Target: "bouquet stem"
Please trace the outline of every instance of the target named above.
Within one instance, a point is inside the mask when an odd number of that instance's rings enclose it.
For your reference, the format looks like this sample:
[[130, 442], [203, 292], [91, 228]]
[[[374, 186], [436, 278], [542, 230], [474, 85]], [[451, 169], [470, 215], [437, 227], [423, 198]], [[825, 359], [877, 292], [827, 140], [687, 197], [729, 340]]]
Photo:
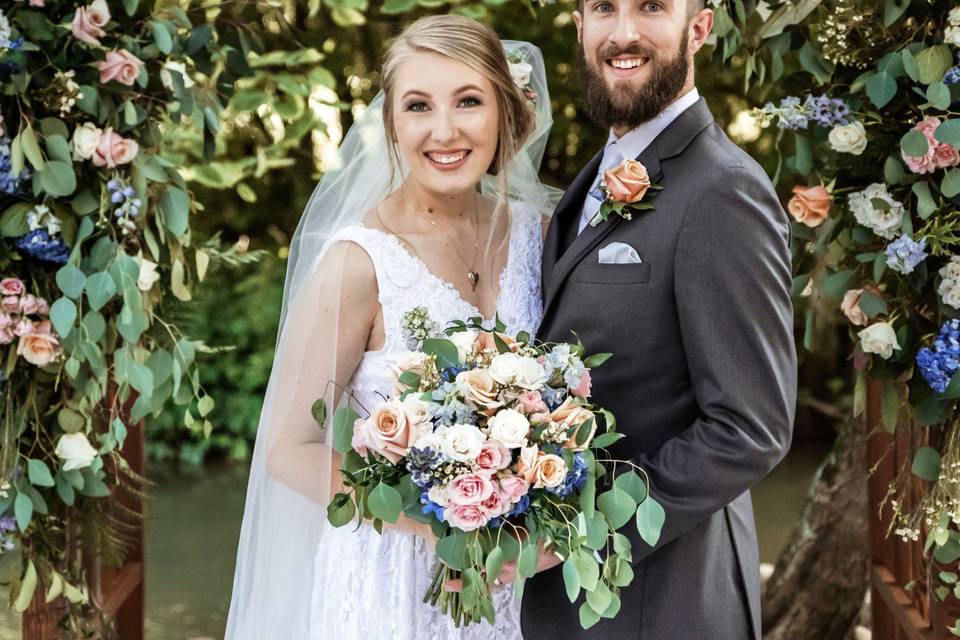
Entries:
[[459, 628], [461, 624], [468, 625], [473, 621], [471, 615], [465, 611], [459, 592], [449, 592], [444, 588], [447, 581], [461, 578], [461, 572], [450, 568], [442, 562], [438, 562], [429, 587], [422, 600], [425, 603], [429, 603], [434, 606], [438, 604], [442, 613], [449, 613], [453, 619], [455, 627]]

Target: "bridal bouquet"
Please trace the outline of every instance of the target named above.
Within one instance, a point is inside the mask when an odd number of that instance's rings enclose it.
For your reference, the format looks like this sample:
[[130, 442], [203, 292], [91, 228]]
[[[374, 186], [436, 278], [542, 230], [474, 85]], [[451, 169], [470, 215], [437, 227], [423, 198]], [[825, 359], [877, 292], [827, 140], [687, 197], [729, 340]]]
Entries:
[[[349, 407], [339, 409], [333, 417], [334, 447], [341, 455], [344, 492], [336, 494], [328, 508], [328, 520], [337, 527], [366, 518], [380, 531], [384, 522], [396, 522], [400, 514], [430, 525], [437, 536], [436, 551], [441, 560], [425, 599], [451, 615], [457, 626], [495, 617], [491, 591], [505, 562], [516, 561], [518, 598], [523, 586], [522, 578], [535, 574], [539, 547], [555, 553], [562, 559], [567, 596], [573, 603], [583, 589], [586, 601], [580, 608], [580, 623], [587, 629], [602, 617], [611, 618], [620, 610], [619, 590], [632, 581], [630, 541], [617, 531], [633, 518], [643, 540], [654, 546], [665, 518], [663, 509], [651, 496], [644, 471], [609, 457], [604, 450], [622, 438], [611, 413], [590, 403], [591, 368], [601, 365], [611, 354], [584, 357], [582, 344], [541, 344], [524, 333], [509, 337], [499, 320], [493, 330], [484, 329], [479, 318], [454, 322], [441, 334], [421, 307], [404, 315], [410, 346], [414, 350], [393, 365], [394, 388], [391, 396], [362, 419]], [[444, 582], [456, 578], [463, 580], [460, 594], [444, 591]], [[319, 400], [313, 413], [322, 424], [326, 410]]]

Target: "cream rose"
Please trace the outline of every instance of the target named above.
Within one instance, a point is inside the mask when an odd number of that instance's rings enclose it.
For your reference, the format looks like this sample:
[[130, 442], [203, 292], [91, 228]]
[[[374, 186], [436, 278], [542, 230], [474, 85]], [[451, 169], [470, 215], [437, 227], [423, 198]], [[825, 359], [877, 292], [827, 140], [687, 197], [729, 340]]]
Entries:
[[825, 221], [829, 213], [831, 197], [828, 191], [823, 186], [806, 187], [798, 186], [793, 189], [794, 195], [788, 203], [788, 211], [796, 220], [812, 228], [819, 226]]
[[140, 290], [145, 292], [150, 290], [155, 283], [160, 279], [160, 275], [157, 271], [157, 264], [145, 258], [141, 257], [139, 260], [140, 266], [137, 285]]
[[104, 166], [111, 168], [131, 162], [137, 154], [139, 149], [138, 144], [135, 140], [125, 138], [113, 132], [112, 128], [108, 127], [101, 135], [97, 146], [92, 157], [92, 161], [95, 166]]
[[40, 367], [47, 365], [57, 359], [61, 352], [59, 341], [52, 331], [50, 320], [44, 320], [34, 324], [32, 332], [19, 338], [17, 348], [17, 354], [33, 365]]
[[86, 435], [82, 432], [63, 434], [58, 441], [54, 453], [63, 461], [62, 470], [67, 471], [85, 468], [89, 466], [97, 455], [97, 451], [91, 445]]
[[456, 383], [467, 402], [483, 412], [492, 412], [504, 404], [497, 400], [496, 384], [487, 369], [472, 369], [458, 373]]
[[422, 377], [425, 371], [426, 354], [419, 352], [410, 352], [400, 356], [390, 367], [394, 377], [394, 395], [398, 395], [410, 388], [400, 382], [399, 379], [405, 372], [411, 372]]
[[512, 80], [520, 88], [526, 87], [530, 82], [531, 75], [533, 68], [530, 64], [523, 62], [517, 62], [515, 63], [509, 63], [509, 68]]
[[510, 385], [514, 383], [520, 371], [521, 363], [521, 358], [514, 353], [510, 352], [496, 355], [491, 361], [489, 366], [488, 371], [493, 380], [502, 385]]
[[628, 160], [617, 166], [604, 172], [604, 179], [605, 185], [613, 201], [633, 204], [642, 200], [651, 185], [647, 170], [643, 164], [635, 160]]
[[96, 63], [100, 74], [100, 81], [103, 85], [112, 80], [128, 86], [133, 86], [144, 63], [138, 58], [125, 49], [113, 51], [108, 51], [104, 60]]
[[836, 151], [842, 153], [847, 153], [858, 156], [862, 154], [867, 145], [867, 139], [864, 125], [860, 122], [853, 122], [847, 125], [838, 125], [833, 127], [828, 136], [828, 141], [831, 147]]
[[455, 461], [462, 462], [470, 462], [475, 460], [480, 453], [486, 436], [475, 426], [466, 424], [455, 424], [446, 432], [443, 443], [443, 453]]
[[174, 91], [174, 82], [170, 71], [175, 72], [181, 75], [184, 88], [191, 88], [195, 83], [188, 74], [186, 67], [182, 62], [168, 61], [163, 66], [160, 71], [160, 76], [162, 84], [170, 91]]
[[488, 425], [490, 438], [499, 442], [509, 449], [524, 447], [527, 443], [526, 439], [530, 430], [530, 423], [521, 413], [513, 409], [502, 409], [489, 420]]
[[73, 151], [73, 159], [76, 161], [91, 159], [96, 151], [103, 131], [93, 123], [87, 122], [82, 125], [75, 128], [71, 142]]
[[453, 334], [448, 338], [457, 348], [460, 362], [465, 363], [475, 354], [478, 331], [474, 330], [465, 330]]
[[542, 389], [548, 380], [548, 376], [546, 370], [543, 365], [534, 358], [521, 356], [517, 373], [515, 377], [514, 384], [526, 390], [537, 390]]
[[871, 353], [879, 355], [884, 359], [889, 359], [892, 355], [894, 350], [899, 350], [900, 346], [895, 332], [890, 324], [885, 322], [878, 322], [866, 328], [858, 333], [862, 350], [866, 353]]

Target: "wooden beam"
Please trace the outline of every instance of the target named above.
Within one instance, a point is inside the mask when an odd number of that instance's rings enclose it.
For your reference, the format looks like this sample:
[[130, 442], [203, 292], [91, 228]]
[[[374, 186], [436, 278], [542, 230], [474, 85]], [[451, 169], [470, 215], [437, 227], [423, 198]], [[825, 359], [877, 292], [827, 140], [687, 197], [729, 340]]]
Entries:
[[[896, 581], [892, 573], [884, 566], [874, 564], [871, 571], [871, 581], [875, 597], [879, 596], [888, 611], [892, 614], [903, 637], [909, 640], [934, 640], [934, 636], [927, 622], [913, 604], [911, 597]], [[895, 630], [880, 629], [874, 628], [874, 637], [897, 637], [891, 634]]]

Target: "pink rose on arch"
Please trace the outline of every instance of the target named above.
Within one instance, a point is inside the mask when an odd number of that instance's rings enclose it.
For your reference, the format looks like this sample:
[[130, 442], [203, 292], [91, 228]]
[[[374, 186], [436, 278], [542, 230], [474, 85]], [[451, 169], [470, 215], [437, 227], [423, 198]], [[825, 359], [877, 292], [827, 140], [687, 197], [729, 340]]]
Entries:
[[956, 148], [951, 145], [944, 143], [940, 143], [934, 151], [933, 160], [937, 168], [944, 168], [956, 166], [960, 163], [960, 154]]
[[50, 311], [50, 305], [45, 299], [41, 298], [37, 298], [37, 309], [36, 313], [42, 316], [48, 316]]
[[124, 138], [114, 132], [112, 128], [108, 127], [103, 132], [91, 159], [95, 166], [105, 166], [110, 168], [131, 162], [137, 154], [139, 149], [138, 143], [134, 140]]
[[481, 450], [476, 459], [476, 463], [480, 470], [486, 473], [491, 473], [506, 468], [511, 463], [511, 455], [509, 449], [499, 442], [494, 440], [488, 440], [482, 444]]
[[0, 329], [15, 326], [17, 323], [13, 316], [8, 313], [0, 313]]
[[39, 308], [38, 299], [33, 295], [28, 293], [20, 297], [19, 304], [19, 311], [24, 314], [30, 314], [37, 313]]
[[455, 505], [474, 505], [479, 504], [488, 498], [494, 493], [494, 485], [489, 476], [483, 473], [471, 473], [456, 477], [446, 486], [451, 503]]
[[[96, 0], [86, 7], [77, 7], [71, 26], [72, 34], [78, 39], [89, 44], [100, 45], [99, 39], [105, 35], [103, 28], [109, 21], [111, 16], [105, 0]], [[30, 5], [35, 6], [43, 6], [43, 0], [39, 0], [39, 4], [34, 5], [35, 0], [31, 0]]]
[[108, 51], [104, 60], [97, 63], [100, 74], [100, 82], [105, 84], [112, 80], [131, 87], [136, 80], [144, 63], [138, 58], [125, 49], [113, 51]]
[[30, 320], [26, 318], [21, 318], [19, 322], [14, 326], [13, 331], [14, 335], [20, 337], [32, 333], [34, 330], [34, 323]]
[[954, 146], [936, 140], [934, 133], [941, 123], [939, 118], [930, 116], [917, 123], [913, 128], [923, 134], [928, 143], [928, 150], [923, 156], [908, 156], [901, 151], [902, 158], [912, 172], [920, 174], [927, 173], [932, 173], [939, 168], [951, 167], [960, 164], [960, 154]]
[[60, 354], [59, 340], [53, 334], [52, 325], [48, 319], [35, 324], [32, 332], [19, 338], [17, 353], [30, 363], [39, 366], [44, 366], [55, 360]]
[[508, 475], [499, 479], [499, 484], [502, 498], [509, 503], [514, 504], [520, 501], [529, 491], [529, 483], [522, 477], [515, 475]]
[[3, 299], [2, 306], [5, 311], [12, 312], [20, 312], [20, 300], [19, 296], [5, 296]]
[[539, 392], [532, 390], [527, 390], [522, 393], [519, 398], [519, 402], [521, 411], [529, 415], [531, 414], [544, 413], [548, 412], [548, 408], [542, 398]]
[[0, 328], [0, 345], [4, 345], [12, 343], [16, 336], [15, 336], [13, 332], [8, 326], [4, 328]]
[[484, 506], [479, 504], [465, 505], [454, 504], [446, 508], [444, 512], [444, 519], [450, 526], [466, 532], [473, 531], [486, 525], [491, 516]]
[[589, 370], [585, 370], [581, 376], [579, 383], [576, 387], [570, 389], [570, 393], [576, 397], [587, 398], [591, 392], [591, 376]]
[[0, 280], [0, 295], [5, 296], [13, 296], [22, 294], [25, 289], [23, 282], [17, 278], [10, 277]]

